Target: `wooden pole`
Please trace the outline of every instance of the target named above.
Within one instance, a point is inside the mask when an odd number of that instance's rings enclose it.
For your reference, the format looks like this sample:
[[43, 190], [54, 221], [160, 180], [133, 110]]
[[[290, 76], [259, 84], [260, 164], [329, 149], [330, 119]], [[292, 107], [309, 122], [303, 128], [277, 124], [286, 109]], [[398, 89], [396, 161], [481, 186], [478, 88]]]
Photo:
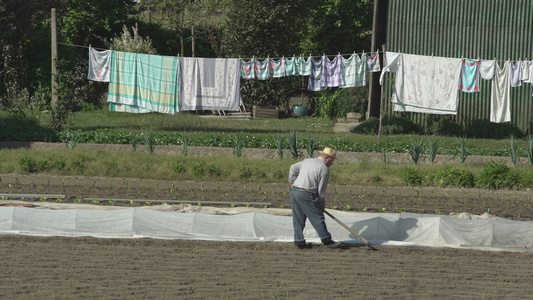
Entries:
[[54, 7], [51, 10], [51, 82], [52, 85], [51, 90], [51, 97], [52, 95], [51, 104], [54, 109], [57, 104], [58, 99], [57, 92], [57, 69], [56, 65], [57, 57], [57, 33], [56, 16], [56, 12]]
[[[383, 87], [384, 83], [380, 85], [381, 90], [380, 91], [380, 98], [379, 117], [378, 137], [377, 139], [378, 145], [380, 142], [382, 126], [382, 121], [383, 103], [384, 95], [383, 91], [384, 91]], [[384, 68], [386, 66], [385, 55], [385, 45], [382, 45], [383, 55], [383, 64]]]

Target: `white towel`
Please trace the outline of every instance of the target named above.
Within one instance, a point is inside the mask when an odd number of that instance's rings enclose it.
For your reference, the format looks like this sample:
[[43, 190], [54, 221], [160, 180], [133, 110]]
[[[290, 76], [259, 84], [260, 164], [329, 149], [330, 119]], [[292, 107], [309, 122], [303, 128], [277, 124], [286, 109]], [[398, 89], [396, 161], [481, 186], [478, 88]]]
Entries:
[[456, 114], [459, 95], [459, 85], [461, 74], [462, 60], [457, 58], [436, 57], [416, 55], [400, 54], [398, 61], [398, 68], [396, 78], [395, 87], [392, 98], [393, 108], [394, 111], [403, 111], [420, 112], [438, 114]]
[[490, 121], [495, 123], [508, 122], [510, 121], [510, 98], [511, 74], [510, 70], [511, 68], [511, 64], [508, 60], [504, 64], [503, 69], [500, 69], [496, 64], [496, 70], [492, 79], [491, 96]]
[[190, 58], [180, 57], [180, 81], [179, 88], [180, 90], [178, 103], [181, 110], [215, 110], [238, 111], [240, 104], [240, 63], [239, 59], [212, 58]]
[[486, 80], [490, 80], [493, 78], [495, 70], [496, 61], [494, 60], [482, 60], [480, 64], [480, 74], [482, 78]]
[[523, 61], [522, 76], [522, 80], [526, 83], [533, 83], [533, 61]]
[[112, 50], [98, 51], [91, 47], [89, 47], [89, 57], [88, 80], [104, 82], [110, 82], [110, 68], [111, 64]]
[[511, 63], [511, 68], [510, 72], [511, 72], [510, 78], [511, 82], [511, 87], [514, 87], [521, 86], [522, 76], [522, 63], [519, 61], [518, 60], [515, 64]]
[[385, 52], [385, 66], [382, 70], [379, 81], [380, 85], [384, 84], [383, 83], [383, 79], [385, 72], [389, 72], [396, 73], [398, 68], [398, 60], [400, 53], [394, 52]]

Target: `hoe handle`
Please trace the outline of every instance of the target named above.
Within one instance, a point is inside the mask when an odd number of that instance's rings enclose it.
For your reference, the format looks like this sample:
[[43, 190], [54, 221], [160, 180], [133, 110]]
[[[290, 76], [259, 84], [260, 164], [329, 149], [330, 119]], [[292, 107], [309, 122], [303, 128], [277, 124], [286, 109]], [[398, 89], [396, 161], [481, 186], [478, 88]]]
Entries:
[[356, 232], [349, 227], [334, 216], [326, 210], [324, 210], [325, 215], [326, 214], [338, 223], [349, 231], [359, 239], [364, 242], [367, 246], [370, 246], [370, 243], [366, 239]]

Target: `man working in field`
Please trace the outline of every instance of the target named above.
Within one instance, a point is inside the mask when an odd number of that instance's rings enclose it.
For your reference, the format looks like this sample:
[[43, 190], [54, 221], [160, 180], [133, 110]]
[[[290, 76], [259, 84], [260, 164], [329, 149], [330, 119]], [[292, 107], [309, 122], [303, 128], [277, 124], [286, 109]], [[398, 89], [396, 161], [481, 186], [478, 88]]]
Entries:
[[305, 238], [303, 232], [307, 218], [317, 232], [324, 246], [328, 248], [337, 248], [341, 247], [342, 243], [333, 241], [330, 234], [327, 229], [324, 216], [325, 202], [325, 195], [329, 177], [329, 168], [333, 163], [336, 157], [336, 151], [331, 148], [327, 147], [320, 151], [320, 156], [316, 158], [308, 158], [290, 166], [289, 181], [291, 185], [291, 206], [293, 218], [294, 238], [294, 244], [299, 249], [311, 248], [313, 245], [305, 243]]

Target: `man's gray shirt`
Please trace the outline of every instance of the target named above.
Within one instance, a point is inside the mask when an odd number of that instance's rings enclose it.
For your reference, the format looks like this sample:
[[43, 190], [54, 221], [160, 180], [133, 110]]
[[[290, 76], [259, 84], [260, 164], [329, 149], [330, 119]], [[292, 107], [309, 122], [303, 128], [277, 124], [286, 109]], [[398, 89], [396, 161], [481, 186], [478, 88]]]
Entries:
[[325, 195], [329, 177], [329, 169], [326, 165], [325, 161], [322, 157], [308, 158], [290, 166], [289, 183], [295, 187], [304, 189], [312, 193], [316, 193], [318, 196], [319, 203], [324, 204], [325, 202]]

